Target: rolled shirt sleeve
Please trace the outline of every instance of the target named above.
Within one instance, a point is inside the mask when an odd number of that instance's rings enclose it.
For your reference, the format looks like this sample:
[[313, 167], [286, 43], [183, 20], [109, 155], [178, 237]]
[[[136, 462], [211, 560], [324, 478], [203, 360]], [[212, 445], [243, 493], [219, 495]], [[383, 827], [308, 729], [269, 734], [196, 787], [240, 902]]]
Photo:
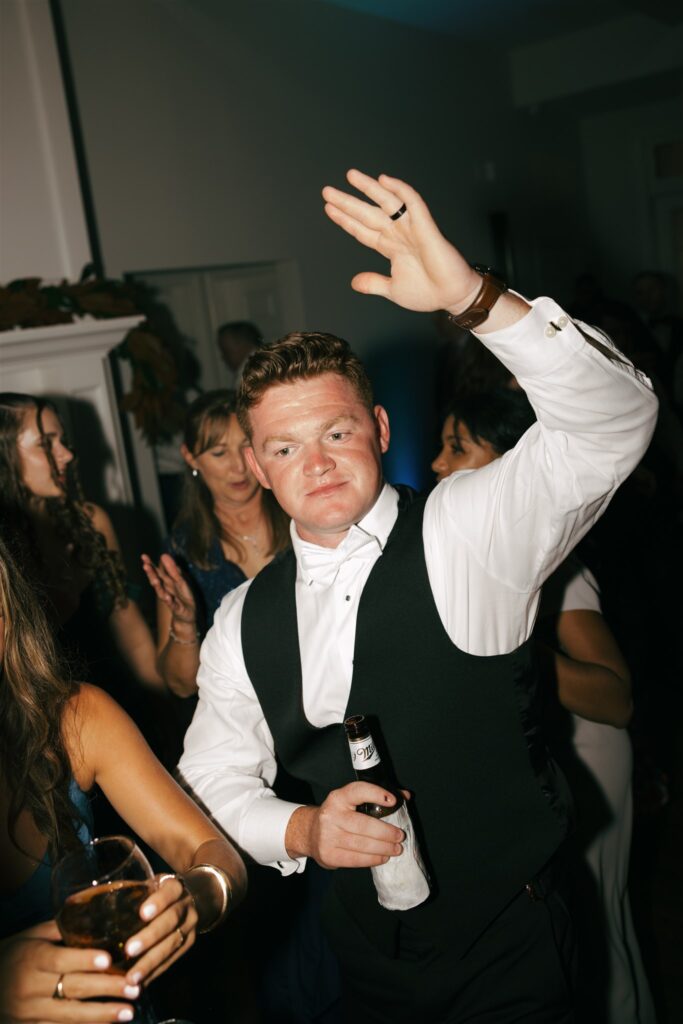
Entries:
[[185, 737], [183, 754], [178, 767], [182, 780], [217, 823], [235, 842], [259, 863], [276, 867], [285, 874], [303, 870], [305, 859], [290, 859], [285, 847], [285, 833], [290, 816], [299, 805], [278, 799], [272, 789], [277, 770], [273, 739], [245, 667], [241, 643], [241, 615], [248, 582], [233, 591], [224, 598], [201, 648], [198, 677], [199, 697], [196, 711]]

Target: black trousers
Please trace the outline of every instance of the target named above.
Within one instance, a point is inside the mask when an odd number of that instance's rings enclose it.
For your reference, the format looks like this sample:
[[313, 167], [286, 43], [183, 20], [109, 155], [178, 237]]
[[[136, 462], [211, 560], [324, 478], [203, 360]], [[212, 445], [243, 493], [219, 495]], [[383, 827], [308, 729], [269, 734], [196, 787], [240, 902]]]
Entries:
[[523, 890], [485, 931], [464, 957], [428, 946], [423, 937], [402, 931], [398, 958], [384, 957], [367, 939], [341, 907], [326, 922], [331, 944], [340, 959], [348, 1008], [348, 1020], [368, 1024], [523, 1024], [570, 1024], [575, 1021], [573, 1001], [576, 956], [573, 925], [564, 899], [556, 889], [536, 901]]

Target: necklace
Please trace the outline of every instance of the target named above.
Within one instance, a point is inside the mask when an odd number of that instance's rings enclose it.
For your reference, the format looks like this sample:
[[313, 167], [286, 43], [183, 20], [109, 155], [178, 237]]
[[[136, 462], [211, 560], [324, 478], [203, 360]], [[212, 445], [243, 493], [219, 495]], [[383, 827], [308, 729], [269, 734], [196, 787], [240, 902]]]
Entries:
[[239, 534], [239, 539], [245, 541], [249, 542], [253, 548], [257, 551], [261, 551], [261, 546], [258, 540], [254, 535], [246, 534]]

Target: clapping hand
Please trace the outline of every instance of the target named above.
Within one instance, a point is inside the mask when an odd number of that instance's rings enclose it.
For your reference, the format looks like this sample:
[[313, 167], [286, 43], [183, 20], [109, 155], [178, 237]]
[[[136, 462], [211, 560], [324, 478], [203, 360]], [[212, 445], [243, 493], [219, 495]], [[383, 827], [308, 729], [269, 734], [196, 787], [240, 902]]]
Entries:
[[168, 554], [163, 554], [160, 559], [159, 564], [155, 565], [147, 554], [141, 556], [143, 569], [159, 600], [168, 606], [174, 623], [183, 623], [196, 629], [196, 605], [192, 591], [172, 556]]
[[407, 309], [418, 311], [448, 310], [454, 313], [462, 311], [474, 300], [481, 286], [481, 278], [460, 253], [440, 232], [422, 198], [412, 187], [397, 179], [382, 175], [375, 179], [357, 170], [349, 170], [347, 179], [351, 185], [366, 196], [369, 202], [328, 186], [324, 187], [325, 211], [331, 220], [364, 245], [375, 250], [391, 262], [390, 276], [369, 272], [357, 274], [352, 281], [352, 287], [359, 292], [382, 296]]

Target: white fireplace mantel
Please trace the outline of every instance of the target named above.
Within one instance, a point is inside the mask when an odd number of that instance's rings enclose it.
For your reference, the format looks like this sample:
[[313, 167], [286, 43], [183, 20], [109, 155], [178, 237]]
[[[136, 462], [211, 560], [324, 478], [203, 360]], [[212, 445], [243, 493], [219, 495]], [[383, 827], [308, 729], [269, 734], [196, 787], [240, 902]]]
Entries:
[[[115, 504], [134, 505], [134, 495], [109, 354], [143, 318], [135, 316], [102, 320], [88, 319], [73, 323], [0, 332], [0, 390], [25, 393], [53, 399], [63, 417], [67, 433], [79, 454], [86, 497]], [[85, 468], [100, 478], [93, 494], [86, 477]]]

